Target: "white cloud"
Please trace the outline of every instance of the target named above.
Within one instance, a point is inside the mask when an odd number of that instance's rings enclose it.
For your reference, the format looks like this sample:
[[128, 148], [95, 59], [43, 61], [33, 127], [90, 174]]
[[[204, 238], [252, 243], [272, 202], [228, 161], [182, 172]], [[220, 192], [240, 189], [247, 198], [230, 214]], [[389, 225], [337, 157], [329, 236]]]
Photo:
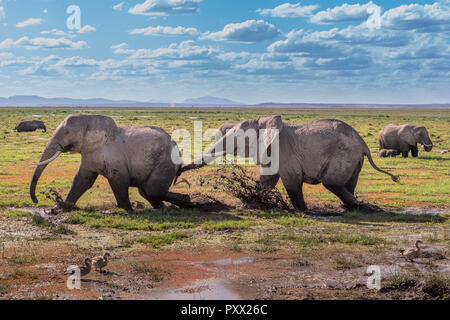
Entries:
[[124, 6], [125, 2], [120, 2], [122, 3], [119, 3], [113, 6], [113, 10], [120, 11], [122, 11]]
[[96, 31], [96, 28], [89, 25], [86, 25], [84, 26], [76, 32], [78, 33], [83, 34], [91, 32]]
[[142, 34], [150, 36], [177, 36], [194, 35], [198, 34], [198, 32], [196, 28], [187, 28], [179, 26], [177, 27], [161, 26], [157, 26], [155, 27], [150, 27], [130, 30], [129, 33], [133, 35], [138, 34]]
[[311, 19], [311, 23], [322, 24], [329, 24], [341, 22], [362, 21], [369, 19], [370, 13], [368, 12], [368, 8], [377, 6], [370, 1], [370, 2], [363, 5], [359, 4], [350, 5], [346, 3], [340, 6], [331, 9], [329, 8], [325, 11], [321, 11], [315, 14]]
[[273, 17], [286, 18], [307, 17], [311, 15], [313, 11], [320, 7], [317, 5], [313, 5], [303, 6], [299, 3], [294, 4], [287, 3], [280, 5], [273, 9], [258, 9], [257, 12], [264, 16], [269, 16]]
[[437, 3], [429, 5], [423, 5], [416, 4], [404, 5], [390, 9], [383, 14], [382, 19], [382, 26], [388, 28], [398, 30], [417, 30], [423, 32], [433, 32], [446, 31], [450, 30], [450, 2], [446, 2], [449, 4], [435, 2]]
[[19, 47], [24, 47], [27, 49], [79, 49], [85, 47], [87, 44], [83, 41], [74, 42], [65, 38], [44, 38], [42, 37], [36, 38], [23, 37], [15, 41], [10, 38], [8, 38], [0, 42], [0, 49], [3, 49]]
[[138, 15], [155, 16], [166, 16], [176, 14], [194, 13], [198, 11], [199, 7], [199, 3], [203, 0], [146, 0], [144, 3], [138, 4], [128, 10], [129, 13]]
[[0, 20], [5, 18], [5, 11], [3, 6], [0, 6]]
[[40, 34], [45, 34], [43, 35], [49, 34], [53, 34], [59, 36], [65, 36], [66, 34], [67, 33], [61, 30], [55, 29], [51, 29], [53, 30], [45, 30], [40, 32]]
[[44, 19], [38, 18], [30, 18], [28, 19], [20, 22], [16, 24], [16, 27], [20, 28], [27, 27], [32, 25], [41, 24], [44, 22]]
[[273, 25], [262, 20], [248, 20], [241, 23], [235, 23], [226, 25], [222, 31], [216, 32], [211, 32], [205, 33], [202, 37], [202, 39], [207, 39], [215, 41], [245, 42], [250, 43], [255, 42], [259, 42], [274, 39], [282, 33]]

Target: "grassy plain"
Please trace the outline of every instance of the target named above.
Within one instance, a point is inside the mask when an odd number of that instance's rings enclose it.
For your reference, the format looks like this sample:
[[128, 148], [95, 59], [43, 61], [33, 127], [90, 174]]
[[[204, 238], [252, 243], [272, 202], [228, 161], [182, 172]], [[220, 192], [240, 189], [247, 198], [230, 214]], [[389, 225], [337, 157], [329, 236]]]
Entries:
[[[410, 276], [418, 272], [434, 275], [449, 272], [448, 259], [429, 259], [411, 267], [398, 256], [397, 250], [409, 247], [419, 238], [431, 249], [446, 257], [450, 244], [450, 153], [440, 153], [450, 148], [450, 109], [310, 109], [198, 108], [167, 109], [105, 108], [86, 109], [76, 108], [0, 108], [0, 251], [0, 298], [43, 298], [70, 297], [93, 298], [101, 296], [103, 291], [91, 287], [81, 295], [66, 292], [61, 274], [65, 265], [82, 261], [84, 256], [110, 250], [118, 261], [111, 265], [129, 276], [129, 287], [136, 274], [145, 277], [175, 288], [197, 281], [200, 276], [194, 272], [181, 283], [169, 284], [179, 267], [163, 261], [176, 250], [178, 261], [196, 260], [187, 254], [197, 252], [206, 260], [214, 260], [217, 255], [208, 250], [220, 250], [219, 257], [252, 256], [256, 270], [242, 267], [241, 273], [254, 276], [259, 289], [249, 298], [304, 298], [306, 290], [316, 298], [348, 298], [367, 297], [367, 292], [345, 287], [345, 281], [361, 279], [361, 271], [372, 263], [399, 267], [398, 272]], [[48, 166], [38, 185], [39, 206], [34, 206], [28, 194], [28, 186], [36, 161], [59, 123], [69, 114], [82, 112], [109, 115], [121, 126], [157, 125], [170, 133], [182, 127], [193, 134], [194, 121], [203, 121], [203, 130], [219, 127], [223, 122], [280, 114], [285, 122], [301, 124], [324, 118], [337, 118], [353, 126], [367, 142], [379, 167], [401, 176], [401, 184], [395, 184], [386, 176], [377, 172], [365, 161], [357, 188], [357, 194], [360, 200], [378, 205], [389, 212], [369, 215], [358, 212], [345, 212], [339, 216], [304, 217], [292, 212], [277, 210], [247, 210], [240, 207], [239, 201], [204, 181], [215, 174], [216, 166], [210, 166], [183, 176], [191, 185], [182, 184], [172, 187], [174, 191], [187, 194], [205, 193], [229, 205], [227, 210], [187, 210], [172, 208], [153, 210], [136, 190], [130, 189], [132, 203], [141, 208], [131, 215], [114, 208], [115, 200], [106, 180], [100, 177], [92, 188], [77, 203], [79, 210], [65, 214], [62, 222], [52, 225], [31, 217], [30, 208], [48, 208], [55, 204], [43, 194], [51, 188], [66, 196], [79, 165], [80, 155], [65, 154]], [[431, 153], [421, 152], [419, 158], [377, 158], [377, 135], [382, 126], [393, 122], [422, 124], [429, 130], [435, 147]], [[340, 205], [339, 200], [321, 186], [304, 185], [305, 201], [314, 208], [334, 213]], [[41, 119], [47, 124], [48, 132], [19, 133], [12, 130], [22, 119]], [[318, 286], [299, 286], [308, 282], [301, 277], [312, 272], [325, 282], [332, 279], [342, 293], [332, 294]], [[265, 283], [259, 281], [258, 275], [281, 283], [280, 290], [264, 295]], [[284, 290], [282, 272], [266, 271], [266, 264], [290, 275], [285, 281], [298, 282], [298, 286]], [[395, 290], [395, 294], [373, 294], [374, 298], [406, 298], [403, 291]], [[46, 281], [51, 282], [37, 293], [31, 287]], [[128, 294], [116, 289], [112, 298], [122, 298]], [[245, 169], [256, 175], [256, 167], [248, 163]], [[149, 256], [158, 255], [159, 262], [148, 262]], [[42, 270], [42, 265], [51, 262], [54, 268]], [[280, 182], [278, 187], [283, 195], [285, 191]], [[142, 292], [137, 289], [135, 295], [142, 297]], [[164, 269], [160, 276], [154, 273]]]

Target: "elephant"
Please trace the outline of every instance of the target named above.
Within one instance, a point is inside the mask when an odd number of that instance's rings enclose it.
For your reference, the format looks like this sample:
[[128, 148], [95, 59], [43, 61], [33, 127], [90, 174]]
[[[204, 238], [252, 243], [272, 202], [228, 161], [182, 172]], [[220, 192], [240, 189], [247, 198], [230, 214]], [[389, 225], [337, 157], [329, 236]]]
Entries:
[[101, 115], [75, 114], [67, 117], [59, 126], [45, 148], [34, 172], [30, 185], [30, 196], [34, 203], [38, 203], [35, 193], [38, 181], [48, 164], [54, 160], [62, 153], [79, 153], [82, 157], [80, 166], [67, 196], [64, 201], [64, 207], [72, 209], [78, 200], [86, 191], [92, 187], [99, 174], [107, 179], [117, 201], [118, 207], [132, 212], [132, 208], [129, 198], [129, 187], [137, 187], [140, 193], [153, 207], [158, 208], [162, 205], [162, 201], [167, 201], [181, 207], [190, 202], [190, 196], [169, 192], [170, 187], [181, 167], [181, 154], [177, 145], [163, 129], [154, 126], [136, 127], [120, 127], [109, 117]]
[[409, 151], [411, 151], [412, 157], [418, 157], [418, 151], [417, 142], [423, 145], [426, 152], [430, 152], [433, 148], [433, 144], [425, 127], [412, 124], [399, 125], [394, 123], [385, 126], [380, 132], [378, 138], [380, 150], [385, 149], [394, 149], [399, 151], [405, 159], [408, 157]]
[[400, 154], [400, 151], [393, 149], [381, 149], [378, 154], [379, 157], [395, 157]]
[[46, 127], [43, 121], [35, 120], [24, 120], [26, 121], [21, 121], [15, 128], [16, 131], [19, 132], [31, 132], [41, 129], [45, 132], [47, 131]]
[[[353, 128], [340, 120], [328, 119], [319, 120], [305, 125], [291, 125], [282, 121], [282, 117], [278, 115], [269, 117], [246, 120], [237, 124], [224, 136], [213, 144], [201, 159], [197, 159], [191, 164], [182, 167], [180, 174], [186, 171], [200, 168], [226, 153], [247, 157], [249, 139], [245, 139], [245, 148], [237, 148], [235, 143], [234, 148], [221, 149], [227, 139], [237, 139], [238, 132], [246, 132], [250, 129], [256, 131], [257, 139], [262, 138], [263, 142], [257, 148], [266, 148], [264, 152], [271, 153], [272, 143], [277, 136], [279, 143], [279, 166], [276, 172], [269, 173], [263, 170], [269, 165], [261, 162], [259, 155], [253, 158], [260, 167], [259, 182], [265, 188], [273, 189], [281, 178], [283, 184], [294, 207], [301, 211], [307, 211], [307, 206], [304, 200], [302, 189], [303, 183], [314, 184], [322, 183], [326, 188], [337, 196], [348, 209], [359, 208], [373, 211], [373, 206], [359, 203], [354, 194], [365, 155], [374, 169], [390, 176], [394, 182], [398, 182], [400, 178], [378, 168], [373, 161], [370, 150], [365, 142]], [[258, 155], [262, 152], [258, 149]]]

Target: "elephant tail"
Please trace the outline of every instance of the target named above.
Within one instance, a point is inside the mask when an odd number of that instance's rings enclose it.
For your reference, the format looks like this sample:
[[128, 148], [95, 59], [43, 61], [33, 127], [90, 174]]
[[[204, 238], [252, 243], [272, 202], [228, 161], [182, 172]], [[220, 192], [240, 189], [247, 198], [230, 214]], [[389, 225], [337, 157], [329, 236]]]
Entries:
[[364, 155], [368, 157], [369, 162], [374, 169], [380, 172], [390, 176], [393, 181], [398, 183], [399, 181], [400, 183], [400, 179], [399, 177], [392, 174], [379, 168], [374, 162], [372, 158], [371, 153], [367, 145], [364, 141]]

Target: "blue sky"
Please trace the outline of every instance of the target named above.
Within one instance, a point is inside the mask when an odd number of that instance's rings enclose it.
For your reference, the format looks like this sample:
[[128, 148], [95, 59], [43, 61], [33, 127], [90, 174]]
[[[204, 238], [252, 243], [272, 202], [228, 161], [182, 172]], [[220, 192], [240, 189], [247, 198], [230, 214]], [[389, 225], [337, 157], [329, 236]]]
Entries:
[[[135, 100], [180, 102], [189, 98], [211, 95], [245, 103], [276, 102], [370, 103], [450, 103], [450, 0], [426, 1], [317, 1], [217, 0], [130, 0], [126, 1], [0, 0], [0, 96], [37, 95], [52, 97], [131, 99]], [[78, 5], [81, 11], [81, 29], [68, 30], [66, 22], [70, 15], [66, 11], [70, 5]]]

